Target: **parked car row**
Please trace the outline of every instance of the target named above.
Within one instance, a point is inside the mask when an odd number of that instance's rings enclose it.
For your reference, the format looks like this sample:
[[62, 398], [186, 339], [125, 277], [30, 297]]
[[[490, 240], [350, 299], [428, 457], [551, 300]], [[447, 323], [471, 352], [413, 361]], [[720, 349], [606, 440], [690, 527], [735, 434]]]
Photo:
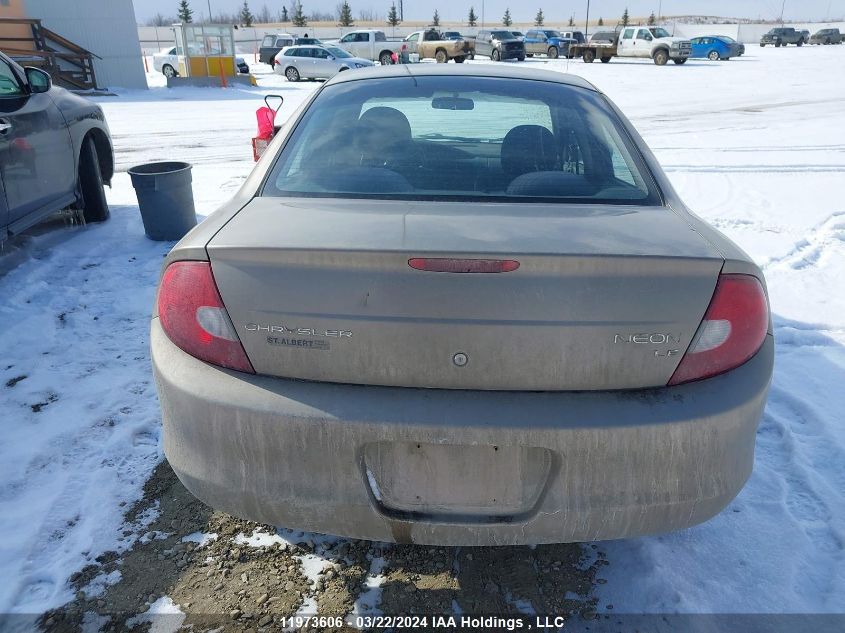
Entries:
[[805, 44], [814, 44], [818, 45], [839, 44], [843, 43], [843, 36], [838, 28], [824, 28], [811, 35], [808, 30], [798, 30], [793, 27], [777, 27], [772, 29], [763, 35], [760, 40], [760, 46], [772, 45], [776, 47], [786, 46], [792, 44], [800, 47]]

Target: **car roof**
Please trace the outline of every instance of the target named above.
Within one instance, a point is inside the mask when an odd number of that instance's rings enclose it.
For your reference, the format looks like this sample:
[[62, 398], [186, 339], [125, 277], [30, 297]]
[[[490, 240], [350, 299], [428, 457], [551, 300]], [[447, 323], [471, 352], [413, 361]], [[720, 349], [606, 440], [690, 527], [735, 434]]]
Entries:
[[455, 76], [472, 77], [488, 77], [508, 79], [521, 79], [558, 83], [599, 92], [595, 86], [579, 76], [563, 73], [509, 64], [495, 65], [475, 65], [469, 66], [437, 64], [396, 64], [398, 65], [378, 66], [357, 70], [353, 73], [340, 73], [326, 83], [339, 83], [349, 81], [363, 81], [391, 77]]

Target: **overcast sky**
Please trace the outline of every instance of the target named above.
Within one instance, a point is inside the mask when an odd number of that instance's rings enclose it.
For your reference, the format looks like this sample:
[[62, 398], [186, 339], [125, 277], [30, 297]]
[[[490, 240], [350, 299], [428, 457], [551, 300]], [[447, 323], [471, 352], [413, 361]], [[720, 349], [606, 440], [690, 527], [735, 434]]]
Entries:
[[[735, 17], [774, 19], [779, 17], [783, 0], [662, 0], [663, 15], [680, 15], [699, 14]], [[539, 8], [543, 8], [547, 23], [560, 22], [574, 15], [576, 19], [583, 19], [586, 11], [587, 0], [556, 2], [545, 0], [484, 0], [485, 21], [499, 21], [506, 7], [510, 8], [513, 19], [518, 22], [531, 21]], [[403, 0], [406, 20], [429, 20], [436, 8], [443, 20], [465, 21], [470, 6], [474, 6], [477, 14], [481, 13], [482, 0]], [[785, 0], [784, 19], [793, 21], [820, 20], [845, 17], [845, 0]], [[646, 16], [653, 11], [657, 13], [661, 0], [592, 0], [590, 6], [590, 18], [617, 19], [627, 6], [632, 16]], [[145, 22], [158, 12], [168, 16], [175, 15], [179, 0], [133, 0], [138, 22]], [[213, 13], [220, 11], [233, 12], [243, 5], [243, 0], [189, 0], [197, 18], [208, 12], [209, 1]], [[349, 0], [354, 17], [363, 9], [369, 9], [385, 16], [393, 0]], [[343, 0], [301, 0], [306, 14], [314, 10], [331, 11]], [[293, 0], [249, 0], [249, 6], [255, 12], [265, 4], [275, 13], [280, 10], [283, 4], [290, 5]]]

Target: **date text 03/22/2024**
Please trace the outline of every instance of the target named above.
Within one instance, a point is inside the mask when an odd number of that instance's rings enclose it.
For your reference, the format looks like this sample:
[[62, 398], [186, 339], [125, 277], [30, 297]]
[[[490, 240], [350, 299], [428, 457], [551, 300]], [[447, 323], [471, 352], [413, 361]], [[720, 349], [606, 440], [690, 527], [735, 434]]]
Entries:
[[526, 630], [561, 630], [565, 625], [566, 618], [562, 616], [530, 616], [510, 615], [506, 616], [430, 615], [397, 616], [379, 615], [350, 615], [345, 617], [341, 616], [291, 616], [284, 619], [283, 628], [324, 627], [341, 627], [345, 625], [364, 630], [385, 628], [392, 629], [431, 629], [484, 631], [485, 630], [509, 631]]

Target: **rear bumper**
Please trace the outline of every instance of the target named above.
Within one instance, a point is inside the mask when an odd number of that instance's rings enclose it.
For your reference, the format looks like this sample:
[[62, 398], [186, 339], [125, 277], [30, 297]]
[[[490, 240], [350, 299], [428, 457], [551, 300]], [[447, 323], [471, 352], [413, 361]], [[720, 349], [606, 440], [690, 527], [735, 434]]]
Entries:
[[701, 522], [718, 513], [740, 490], [752, 469], [755, 433], [766, 400], [772, 369], [774, 345], [770, 335], [756, 357], [727, 375], [682, 386], [638, 392], [481, 392], [370, 387], [306, 382], [240, 374], [199, 362], [173, 345], [154, 318], [151, 336], [153, 366], [163, 413], [165, 456], [191, 493], [212, 506], [241, 517], [285, 527], [371, 540], [450, 545], [498, 545], [612, 539], [679, 529]]

